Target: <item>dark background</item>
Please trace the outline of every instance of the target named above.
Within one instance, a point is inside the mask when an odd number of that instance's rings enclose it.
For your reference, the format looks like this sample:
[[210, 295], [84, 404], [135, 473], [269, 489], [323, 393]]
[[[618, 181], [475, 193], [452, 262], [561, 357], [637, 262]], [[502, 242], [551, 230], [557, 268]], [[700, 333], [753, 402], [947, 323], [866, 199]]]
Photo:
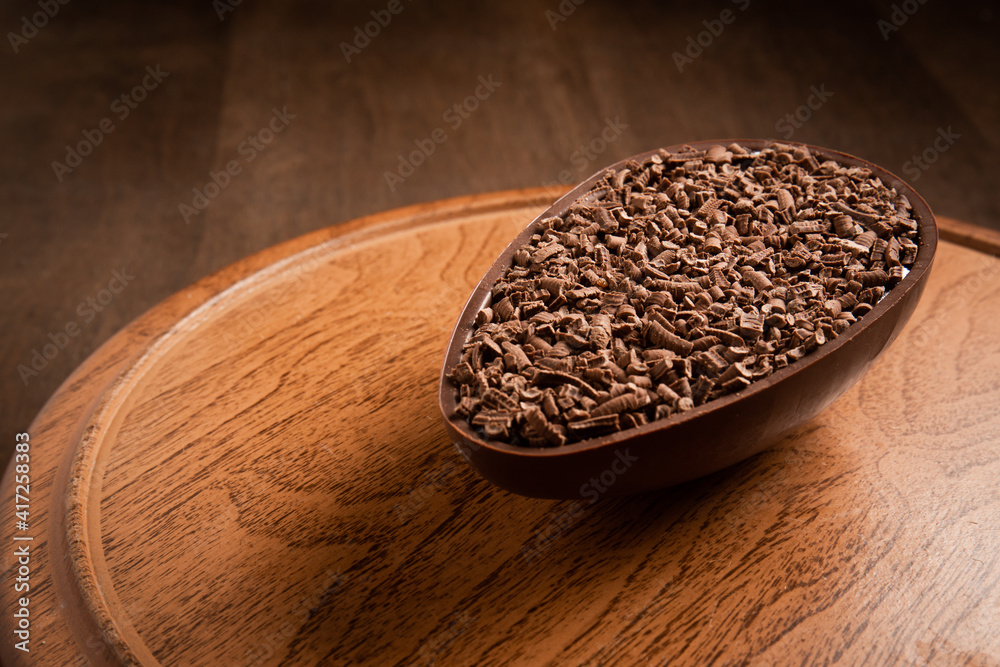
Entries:
[[[22, 22], [42, 11], [37, 2], [6, 2], [0, 11], [0, 140], [0, 463], [60, 382], [107, 338], [161, 300], [213, 271], [273, 244], [315, 229], [407, 204], [478, 192], [546, 185], [563, 176], [573, 183], [616, 159], [659, 146], [711, 138], [788, 138], [782, 119], [810, 101], [813, 88], [833, 94], [820, 106], [799, 113], [810, 116], [789, 138], [861, 155], [913, 182], [937, 213], [999, 230], [1000, 52], [995, 2], [847, 2], [824, 8], [747, 2], [563, 3], [566, 20], [549, 25], [560, 0], [495, 2], [474, 5], [401, 0], [403, 9], [348, 63], [340, 47], [389, 2], [199, 2], [95, 3], [41, 1], [59, 9], [34, 35]], [[384, 176], [437, 127], [448, 137], [413, 174], [391, 189]], [[201, 213], [186, 221], [179, 209], [232, 159], [242, 168]], [[108, 117], [115, 128], [60, 183], [53, 165]], [[239, 144], [268, 124], [274, 107], [295, 117], [249, 164]], [[122, 120], [113, 104], [157, 65], [170, 74]], [[736, 17], [680, 71], [674, 58], [728, 7]], [[480, 75], [501, 84], [456, 128], [443, 114], [475, 92]], [[75, 325], [80, 329], [36, 375], [22, 376], [53, 335]], [[573, 153], [599, 136], [609, 119], [628, 126], [597, 155]], [[132, 279], [99, 312], [86, 300], [100, 297], [117, 271]], [[936, 160], [925, 171], [907, 162], [927, 149]], [[935, 156], [935, 138], [949, 131], [960, 136]], [[14, 52], [8, 33], [33, 34]]]

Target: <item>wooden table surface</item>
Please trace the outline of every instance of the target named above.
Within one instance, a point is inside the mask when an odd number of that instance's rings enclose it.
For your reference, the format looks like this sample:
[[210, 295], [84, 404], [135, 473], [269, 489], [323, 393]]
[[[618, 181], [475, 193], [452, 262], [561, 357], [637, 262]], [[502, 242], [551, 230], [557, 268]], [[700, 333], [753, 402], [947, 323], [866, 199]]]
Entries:
[[[39, 0], [14, 0], [0, 4], [0, 142], [0, 462], [13, 451], [13, 433], [24, 430], [55, 390], [102, 342], [169, 296], [235, 261], [301, 234], [397, 207], [469, 194], [579, 181], [604, 164], [655, 147], [702, 139], [785, 137], [860, 155], [910, 180], [938, 213], [999, 231], [1000, 61], [996, 3], [986, 0], [926, 1], [895, 30], [893, 8], [904, 0], [850, 0], [833, 4], [674, 0], [627, 4], [605, 0], [510, 0], [500, 3], [409, 2], [349, 63], [342, 50], [389, 0], [310, 1], [65, 2], [25, 44], [9, 42], [40, 11]], [[388, 184], [384, 176], [439, 127], [448, 138], [402, 183]], [[115, 127], [77, 168], [57, 175], [53, 167], [107, 117]], [[180, 210], [234, 159], [242, 169], [203, 210], [186, 221]], [[735, 19], [681, 72], [672, 54], [684, 52], [728, 8]], [[268, 126], [275, 107], [296, 116], [250, 163], [246, 140]], [[481, 75], [501, 84], [464, 119], [452, 110], [475, 94]], [[158, 65], [169, 74], [132, 109], [122, 101]], [[108, 292], [117, 271], [131, 277], [123, 291]], [[50, 334], [65, 344], [53, 355]], [[66, 327], [78, 327], [76, 335], [62, 340]], [[912, 162], [929, 150], [930, 163]], [[561, 22], [560, 6], [574, 8]]]
[[[532, 500], [501, 491], [478, 477], [449, 443], [436, 404], [437, 379], [447, 338], [467, 295], [502, 248], [550, 199], [545, 191], [535, 190], [474, 196], [402, 209], [313, 233], [246, 259], [173, 296], [120, 332], [77, 370], [31, 426], [31, 519], [28, 531], [0, 523], [0, 542], [31, 535], [31, 654], [0, 642], [4, 664], [329, 665], [911, 664], [992, 665], [1000, 663], [1000, 433], [1000, 288], [1000, 259], [953, 243], [942, 241], [925, 294], [908, 327], [860, 383], [797, 433], [743, 464], [667, 491], [597, 502]], [[0, 609], [15, 609], [12, 587], [0, 587]], [[16, 567], [10, 548], [4, 548], [4, 571]], [[9, 468], [3, 497], [13, 493]]]

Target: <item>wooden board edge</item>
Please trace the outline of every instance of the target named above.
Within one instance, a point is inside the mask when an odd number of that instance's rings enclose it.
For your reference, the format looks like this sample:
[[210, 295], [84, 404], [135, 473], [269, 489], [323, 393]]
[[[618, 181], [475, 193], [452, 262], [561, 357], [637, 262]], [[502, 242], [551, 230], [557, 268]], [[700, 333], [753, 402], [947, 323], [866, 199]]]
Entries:
[[1000, 255], [1000, 231], [995, 230], [946, 217], [938, 216], [937, 221], [940, 239], [944, 240], [995, 256]]
[[[33, 507], [46, 507], [47, 518], [33, 527], [44, 541], [38, 544], [53, 552], [46, 562], [53, 571], [36, 575], [49, 580], [53, 598], [49, 612], [60, 618], [46, 621], [46, 634], [51, 643], [69, 651], [74, 644], [79, 651], [86, 636], [88, 648], [96, 632], [108, 631], [108, 619], [81, 619], [75, 614], [95, 604], [95, 590], [77, 578], [80, 573], [66, 563], [63, 557], [87, 544], [77, 544], [78, 536], [67, 530], [72, 523], [65, 514], [79, 508], [73, 501], [73, 466], [76, 452], [67, 450], [69, 444], [86, 438], [87, 425], [102, 404], [101, 397], [122, 378], [167, 331], [196, 310], [241, 281], [285, 259], [332, 240], [350, 243], [454, 217], [546, 206], [568, 189], [539, 187], [469, 195], [392, 209], [310, 232], [262, 250], [214, 272], [170, 296], [124, 326], [83, 361], [55, 391], [25, 430], [33, 435], [55, 426], [71, 440], [52, 444], [33, 467], [33, 479], [37, 470], [52, 473], [52, 486], [33, 497]], [[85, 659], [94, 664], [142, 664], [122, 637], [112, 636], [101, 639], [101, 650], [111, 649], [110, 654], [87, 654]], [[0, 646], [0, 665], [34, 664], [37, 657], [15, 651], [10, 643]], [[6, 467], [0, 485], [4, 494], [13, 494], [13, 466]], [[0, 537], [11, 542], [13, 528], [0, 529]], [[0, 602], [9, 602], [12, 592], [0, 593]], [[56, 659], [68, 658], [67, 653], [58, 653]]]

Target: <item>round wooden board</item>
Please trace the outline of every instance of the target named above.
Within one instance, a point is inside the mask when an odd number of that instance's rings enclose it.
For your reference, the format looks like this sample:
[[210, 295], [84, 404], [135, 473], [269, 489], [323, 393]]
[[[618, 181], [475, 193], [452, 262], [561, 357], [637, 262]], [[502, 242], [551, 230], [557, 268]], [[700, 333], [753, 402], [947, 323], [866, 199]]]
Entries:
[[[252, 257], [172, 297], [109, 341], [65, 383], [32, 425], [32, 634], [31, 654], [0, 646], [5, 664], [274, 665], [324, 664], [443, 665], [799, 662], [993, 664], [1000, 661], [1000, 454], [996, 405], [1000, 396], [1000, 261], [972, 250], [942, 242], [930, 285], [907, 330], [861, 383], [800, 432], [744, 464], [671, 490], [617, 500], [543, 501], [514, 496], [480, 480], [448, 442], [436, 405], [437, 378], [447, 338], [467, 295], [503, 247], [552, 198], [534, 190], [469, 197], [395, 211], [309, 235]], [[14, 609], [14, 592], [0, 591], [3, 609]], [[14, 497], [9, 469], [3, 497]], [[9, 547], [4, 569], [17, 569]]]

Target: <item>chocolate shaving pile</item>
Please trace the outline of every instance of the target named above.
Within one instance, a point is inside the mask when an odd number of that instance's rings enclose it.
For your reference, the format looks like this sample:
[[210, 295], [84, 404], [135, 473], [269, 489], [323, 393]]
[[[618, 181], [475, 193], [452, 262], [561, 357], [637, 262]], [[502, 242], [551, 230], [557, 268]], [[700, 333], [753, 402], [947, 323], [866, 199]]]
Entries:
[[458, 410], [484, 437], [532, 447], [558, 446], [634, 427], [678, 413], [746, 387], [834, 339], [873, 307], [905, 274], [917, 256], [917, 225], [908, 200], [864, 169], [816, 159], [805, 147], [774, 144], [754, 153], [737, 144], [671, 153], [662, 150], [641, 164], [633, 161], [619, 171], [608, 170], [600, 181], [561, 216], [544, 219], [528, 243], [515, 252], [513, 264], [492, 289], [490, 305], [479, 312], [459, 363], [449, 375], [458, 388]]

